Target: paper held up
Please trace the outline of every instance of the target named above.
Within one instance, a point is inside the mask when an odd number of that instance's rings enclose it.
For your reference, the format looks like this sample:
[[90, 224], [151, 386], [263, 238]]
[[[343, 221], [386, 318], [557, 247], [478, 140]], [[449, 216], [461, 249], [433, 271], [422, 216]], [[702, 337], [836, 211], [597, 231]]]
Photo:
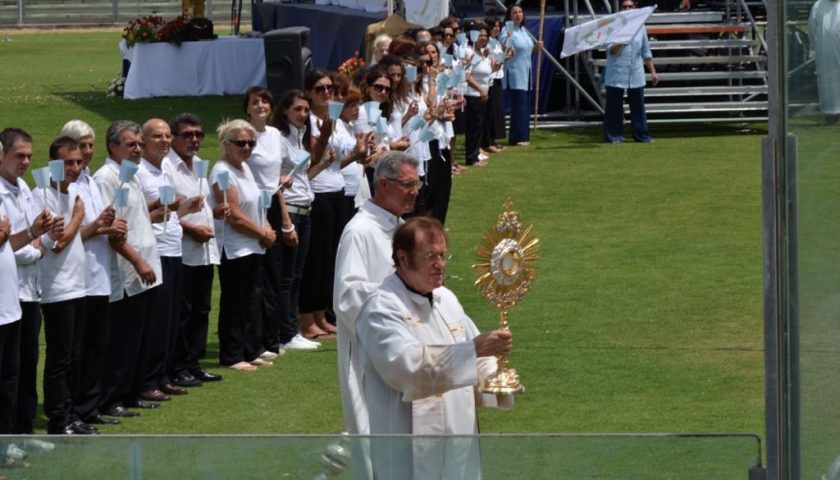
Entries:
[[580, 24], [565, 30], [563, 48], [560, 57], [564, 58], [583, 51], [599, 48], [608, 44], [628, 44], [643, 26], [645, 22], [657, 7], [655, 6], [626, 10]]
[[41, 167], [43, 168], [34, 169], [32, 173], [37, 187], [40, 188], [48, 188], [50, 183], [50, 171], [49, 167]]
[[159, 187], [159, 196], [161, 204], [166, 205], [170, 205], [174, 203], [175, 197], [175, 190], [173, 186], [169, 185], [163, 185]]
[[345, 103], [338, 101], [330, 100], [328, 104], [328, 110], [329, 118], [333, 120], [338, 120], [340, 117]]
[[51, 180], [57, 183], [64, 181], [65, 177], [64, 172], [64, 160], [49, 160], [48, 164]]
[[139, 168], [139, 165], [131, 161], [127, 160], [123, 160], [121, 164], [120, 163], [119, 179], [121, 183], [131, 182]]

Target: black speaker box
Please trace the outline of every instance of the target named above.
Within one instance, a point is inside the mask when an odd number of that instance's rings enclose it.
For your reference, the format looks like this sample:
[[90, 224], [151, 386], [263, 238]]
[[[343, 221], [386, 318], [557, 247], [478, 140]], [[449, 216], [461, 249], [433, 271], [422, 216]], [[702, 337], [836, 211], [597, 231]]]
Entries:
[[281, 29], [273, 30], [266, 33], [263, 38], [265, 51], [267, 86], [274, 98], [278, 98], [286, 91], [293, 88], [303, 89], [304, 76], [312, 69], [311, 58], [311, 52], [307, 46], [310, 29], [306, 27], [289, 27]]

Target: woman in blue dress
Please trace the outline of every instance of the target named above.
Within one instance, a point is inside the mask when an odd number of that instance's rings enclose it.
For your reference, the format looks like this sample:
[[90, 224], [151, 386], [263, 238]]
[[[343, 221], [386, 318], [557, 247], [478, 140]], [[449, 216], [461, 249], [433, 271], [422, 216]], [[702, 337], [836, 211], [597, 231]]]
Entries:
[[503, 82], [507, 93], [508, 105], [510, 112], [510, 126], [508, 138], [510, 145], [521, 146], [529, 146], [529, 124], [531, 100], [529, 94], [531, 86], [532, 54], [535, 43], [532, 37], [524, 26], [524, 12], [521, 6], [515, 4], [507, 10], [505, 19], [514, 22], [512, 31], [504, 29], [499, 39], [506, 50], [509, 58], [505, 63]]

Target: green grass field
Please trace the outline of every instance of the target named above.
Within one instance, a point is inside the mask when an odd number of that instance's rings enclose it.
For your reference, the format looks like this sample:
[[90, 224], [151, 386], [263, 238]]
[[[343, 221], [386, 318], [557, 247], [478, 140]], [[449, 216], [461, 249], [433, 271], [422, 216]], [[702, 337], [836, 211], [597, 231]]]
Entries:
[[[511, 360], [527, 388], [512, 411], [481, 413], [483, 433], [582, 432], [764, 432], [760, 140], [765, 127], [752, 125], [652, 126], [656, 144], [603, 144], [599, 128], [538, 132], [527, 149], [512, 149], [493, 156], [488, 167], [471, 169], [455, 178], [448, 222], [454, 256], [448, 267], [448, 282], [481, 329], [493, 328], [499, 317], [475, 291], [471, 267], [482, 233], [501, 211], [509, 197], [540, 239], [539, 273], [533, 290], [510, 315], [515, 344]], [[81, 118], [93, 125], [101, 139], [110, 121], [126, 118], [141, 122], [153, 116], [168, 118], [186, 109], [202, 116], [208, 132], [223, 118], [242, 116], [239, 97], [168, 98], [131, 101], [104, 97], [105, 84], [119, 72], [118, 32], [1, 34], [9, 39], [0, 44], [4, 66], [0, 71], [0, 126], [22, 126], [35, 136], [36, 165], [46, 161], [47, 146], [68, 119]], [[202, 388], [104, 432], [123, 434], [189, 434], [336, 433], [342, 430], [334, 341], [328, 341], [319, 352], [286, 354], [271, 368], [248, 374], [223, 371], [225, 381]], [[199, 153], [207, 159], [216, 159], [220, 148], [210, 135]], [[217, 338], [213, 334], [206, 366], [216, 368]], [[105, 158], [104, 145], [99, 141], [97, 158]]]

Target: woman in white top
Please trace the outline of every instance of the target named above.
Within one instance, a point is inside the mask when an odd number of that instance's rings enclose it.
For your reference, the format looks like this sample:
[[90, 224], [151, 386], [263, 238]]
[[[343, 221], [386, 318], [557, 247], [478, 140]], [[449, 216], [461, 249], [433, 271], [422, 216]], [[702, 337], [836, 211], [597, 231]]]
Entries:
[[[259, 358], [263, 351], [261, 339], [261, 303], [258, 274], [265, 248], [273, 245], [276, 240], [276, 233], [264, 220], [262, 211], [259, 207], [260, 191], [247, 162], [256, 144], [256, 130], [245, 120], [233, 120], [219, 126], [217, 132], [224, 151], [222, 158], [216, 162], [211, 173], [213, 184], [213, 198], [217, 204], [227, 203], [231, 214], [223, 220], [217, 220], [215, 229], [221, 252], [221, 262], [219, 267], [220, 295], [218, 332], [220, 343], [220, 364], [241, 371], [253, 371], [258, 366], [270, 366], [271, 362]], [[228, 188], [223, 191], [219, 182], [219, 176], [226, 172], [230, 180]]]
[[282, 349], [314, 348], [306, 343], [300, 335], [297, 322], [288, 322], [288, 308], [284, 306], [280, 289], [281, 281], [281, 274], [284, 262], [283, 252], [286, 247], [296, 248], [298, 244], [298, 235], [287, 209], [283, 188], [288, 186], [288, 182], [284, 183], [285, 177], [281, 177], [281, 167], [285, 150], [283, 135], [278, 129], [268, 124], [273, 114], [274, 98], [270, 91], [260, 86], [255, 86], [246, 90], [243, 107], [250, 123], [256, 131], [256, 146], [251, 153], [248, 164], [261, 191], [271, 191], [271, 203], [267, 211], [267, 221], [275, 231], [281, 232], [282, 242], [278, 242], [266, 249], [260, 274], [260, 285], [262, 289], [262, 345], [266, 350], [261, 357], [270, 360], [278, 355]]
[[473, 50], [467, 55], [470, 65], [467, 77], [467, 89], [464, 93], [466, 102], [465, 113], [466, 117], [465, 144], [466, 164], [483, 166], [485, 162], [479, 158], [481, 141], [484, 131], [484, 124], [489, 96], [490, 85], [492, 81], [491, 74], [500, 68], [500, 64], [487, 55], [488, 30], [485, 24], [479, 21], [471, 23], [468, 27], [469, 32], [475, 31], [479, 32], [476, 42], [469, 41]]
[[337, 98], [344, 102], [340, 118], [336, 123], [336, 128], [330, 140], [331, 147], [335, 149], [341, 161], [345, 185], [344, 190], [344, 218], [340, 227], [339, 231], [343, 231], [344, 226], [356, 212], [358, 206], [372, 196], [364, 176], [364, 167], [372, 160], [372, 156], [367, 155], [367, 147], [369, 142], [373, 137], [372, 132], [365, 133], [359, 129], [357, 124], [361, 107], [361, 93], [359, 89], [349, 85], [337, 92]]
[[[496, 141], [506, 137], [505, 121], [505, 114], [502, 87], [502, 83], [504, 76], [504, 69], [500, 68], [491, 74], [491, 83], [489, 91], [489, 99], [487, 103], [487, 111], [485, 119], [485, 128], [481, 147], [491, 153], [501, 152], [504, 148]], [[498, 60], [506, 57], [502, 44], [498, 40], [502, 24], [501, 20], [496, 17], [488, 17], [484, 20], [489, 30], [488, 48], [490, 49], [490, 57]]]
[[[7, 435], [12, 433], [12, 420], [17, 393], [18, 384], [20, 327], [21, 311], [17, 292], [18, 282], [13, 249], [10, 241], [11, 233], [11, 224], [4, 205], [0, 201], [0, 271], [5, 272], [0, 278], [0, 434]], [[4, 442], [0, 442], [4, 460], [8, 445]]]
[[[290, 218], [297, 234], [298, 242], [296, 246], [284, 243], [280, 290], [281, 322], [285, 322], [289, 325], [298, 325], [297, 315], [303, 270], [310, 239], [311, 223], [310, 218], [311, 206], [314, 196], [310, 187], [308, 172], [310, 161], [308, 157], [312, 143], [309, 127], [310, 101], [302, 90], [293, 89], [284, 93], [278, 103], [278, 114], [274, 119], [274, 124], [282, 134], [283, 146], [281, 174], [291, 178], [291, 185], [285, 190], [284, 194]], [[301, 327], [301, 334], [306, 331]]]
[[333, 99], [334, 85], [328, 71], [317, 69], [308, 73], [304, 81], [305, 91], [312, 100], [309, 120], [313, 143], [311, 163], [308, 170], [311, 188], [314, 195], [311, 213], [311, 235], [303, 272], [299, 305], [299, 315], [302, 334], [308, 338], [328, 338], [336, 333], [336, 327], [327, 320], [325, 312], [331, 310], [333, 277], [335, 266], [335, 257], [341, 232], [338, 228], [343, 218], [344, 178], [341, 172], [341, 160], [330, 145], [334, 123], [328, 117], [328, 102]]

